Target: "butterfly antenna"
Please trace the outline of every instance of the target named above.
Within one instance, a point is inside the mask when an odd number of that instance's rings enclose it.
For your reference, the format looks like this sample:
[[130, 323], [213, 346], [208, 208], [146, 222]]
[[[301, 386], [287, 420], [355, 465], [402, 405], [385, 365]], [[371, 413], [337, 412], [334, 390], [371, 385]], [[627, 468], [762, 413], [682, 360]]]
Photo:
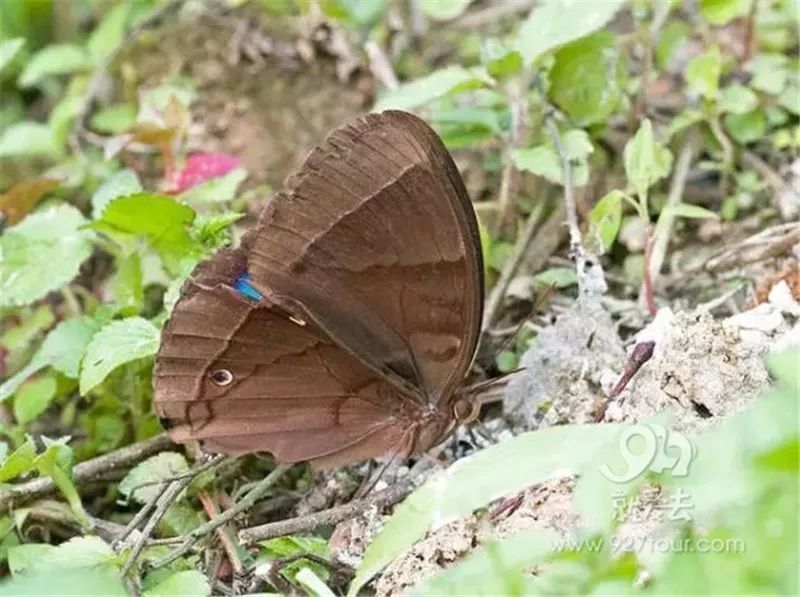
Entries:
[[552, 294], [555, 289], [555, 283], [551, 283], [548, 287], [543, 290], [536, 298], [529, 313], [522, 319], [513, 332], [503, 343], [497, 351], [497, 353], [500, 353], [507, 349], [511, 343], [515, 340], [522, 329], [536, 314], [544, 303]]

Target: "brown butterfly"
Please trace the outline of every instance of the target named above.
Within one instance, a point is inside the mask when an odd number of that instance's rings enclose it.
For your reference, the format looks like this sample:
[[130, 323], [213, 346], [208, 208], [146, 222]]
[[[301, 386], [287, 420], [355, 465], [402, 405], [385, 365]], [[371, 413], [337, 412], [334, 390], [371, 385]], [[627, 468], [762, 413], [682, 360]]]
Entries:
[[155, 376], [155, 410], [174, 441], [199, 440], [205, 449], [229, 453], [270, 452], [281, 462], [311, 461], [319, 469], [386, 455], [407, 455], [424, 451], [445, 437], [455, 424], [475, 416], [478, 405], [464, 384], [479, 338], [483, 299], [483, 268], [477, 222], [461, 176], [439, 137], [423, 120], [402, 111], [368, 115], [331, 133], [287, 182], [287, 191], [270, 198], [256, 226], [244, 236], [240, 248], [221, 250], [194, 270], [163, 331]]

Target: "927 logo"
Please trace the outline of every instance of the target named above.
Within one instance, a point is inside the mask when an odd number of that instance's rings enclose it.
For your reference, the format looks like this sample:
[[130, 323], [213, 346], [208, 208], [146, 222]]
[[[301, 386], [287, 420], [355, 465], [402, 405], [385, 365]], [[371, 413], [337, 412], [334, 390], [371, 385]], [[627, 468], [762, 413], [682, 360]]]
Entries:
[[[612, 470], [608, 464], [604, 465], [598, 470], [609, 480], [616, 483], [628, 483], [648, 470], [657, 473], [669, 470], [673, 476], [682, 477], [688, 475], [689, 467], [696, 454], [696, 446], [687, 438], [681, 434], [656, 424], [635, 424], [623, 430], [619, 439], [619, 451], [625, 463], [625, 470], [619, 473]], [[637, 450], [633, 449], [635, 443]]]

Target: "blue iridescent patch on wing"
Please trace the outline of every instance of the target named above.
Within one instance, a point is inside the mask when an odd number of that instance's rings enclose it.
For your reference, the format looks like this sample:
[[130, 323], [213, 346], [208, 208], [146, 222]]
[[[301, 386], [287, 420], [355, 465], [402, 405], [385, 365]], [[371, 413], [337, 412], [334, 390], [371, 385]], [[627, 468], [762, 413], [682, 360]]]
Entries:
[[241, 274], [235, 281], [233, 287], [246, 298], [258, 301], [262, 300], [263, 296], [252, 286], [250, 282], [251, 278], [249, 274]]

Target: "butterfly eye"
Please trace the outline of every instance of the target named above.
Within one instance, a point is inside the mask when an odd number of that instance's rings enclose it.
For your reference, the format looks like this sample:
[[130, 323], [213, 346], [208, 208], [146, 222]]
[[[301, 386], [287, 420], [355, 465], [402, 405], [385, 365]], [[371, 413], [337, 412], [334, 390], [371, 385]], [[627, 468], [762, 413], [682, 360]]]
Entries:
[[210, 378], [212, 382], [219, 386], [226, 386], [233, 382], [234, 377], [231, 371], [224, 369], [218, 369], [210, 374]]

